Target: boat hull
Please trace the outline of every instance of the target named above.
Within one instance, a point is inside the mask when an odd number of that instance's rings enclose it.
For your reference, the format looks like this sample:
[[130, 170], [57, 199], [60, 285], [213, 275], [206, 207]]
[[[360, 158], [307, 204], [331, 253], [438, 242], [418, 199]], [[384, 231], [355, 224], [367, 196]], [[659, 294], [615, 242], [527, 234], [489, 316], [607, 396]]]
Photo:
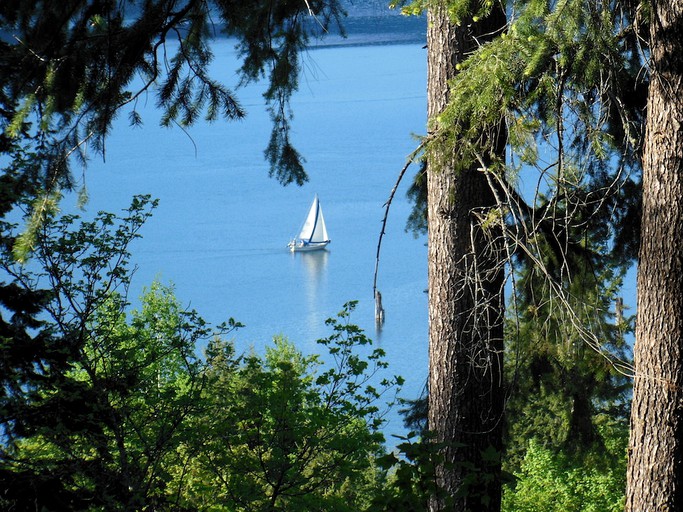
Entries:
[[309, 252], [313, 251], [322, 250], [326, 248], [330, 241], [316, 242], [307, 242], [300, 240], [296, 240], [289, 243], [288, 246], [291, 252]]

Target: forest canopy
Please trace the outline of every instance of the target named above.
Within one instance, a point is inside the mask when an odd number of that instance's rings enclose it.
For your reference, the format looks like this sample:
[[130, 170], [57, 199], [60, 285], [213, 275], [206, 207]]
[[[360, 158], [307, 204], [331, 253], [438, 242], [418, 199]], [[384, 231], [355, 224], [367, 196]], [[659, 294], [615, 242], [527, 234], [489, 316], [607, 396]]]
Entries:
[[[429, 231], [430, 375], [428, 403], [413, 406], [416, 429], [389, 454], [383, 449], [381, 403], [402, 381], [385, 375], [383, 355], [349, 319], [354, 303], [346, 304], [321, 345], [335, 363], [330, 367], [281, 338], [263, 355], [237, 354], [229, 338], [240, 322], [210, 328], [196, 312], [182, 310], [170, 287], [153, 282], [135, 312], [128, 305], [130, 247], [156, 204], [148, 197], [137, 197], [121, 216], [104, 212], [91, 222], [57, 214], [61, 194], [74, 188], [74, 166], [87, 164], [90, 150], [103, 155], [114, 118], [125, 115], [133, 126], [143, 121], [135, 105], [143, 94], [153, 94], [165, 125], [190, 126], [198, 120], [239, 119], [244, 113], [236, 93], [210, 76], [211, 38], [220, 29], [238, 41], [242, 83], [264, 79], [273, 129], [265, 151], [271, 174], [284, 184], [306, 181], [303, 159], [290, 141], [291, 98], [298, 85], [300, 55], [312, 38], [343, 22], [344, 8], [338, 0], [262, 1], [148, 0], [141, 1], [0, 2], [0, 162], [1, 315], [0, 320], [0, 504], [9, 509], [134, 510], [264, 510], [321, 508], [325, 510], [531, 510], [543, 503], [608, 510], [681, 507], [680, 397], [683, 367], [680, 263], [683, 259], [680, 127], [682, 70], [681, 2], [417, 0], [392, 2], [407, 14], [428, 14], [428, 133], [419, 145], [425, 160], [411, 193], [419, 206], [413, 218]], [[637, 259], [639, 299], [634, 363], [626, 340], [634, 324], [619, 308], [621, 279]], [[539, 182], [532, 199], [517, 189], [520, 174], [534, 168]], [[7, 220], [12, 210], [24, 212], [26, 225], [18, 228]], [[195, 352], [200, 340], [209, 347], [203, 356]], [[626, 462], [629, 415], [633, 428]], [[563, 500], [546, 499], [561, 490]]]

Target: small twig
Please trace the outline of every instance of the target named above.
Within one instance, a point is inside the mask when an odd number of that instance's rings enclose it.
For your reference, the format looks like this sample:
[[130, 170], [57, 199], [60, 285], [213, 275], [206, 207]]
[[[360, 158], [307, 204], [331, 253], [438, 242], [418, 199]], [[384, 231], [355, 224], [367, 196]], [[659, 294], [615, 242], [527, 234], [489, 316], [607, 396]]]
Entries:
[[308, 0], [304, 0], [310, 16], [312, 16], [315, 20], [326, 33], [328, 31], [327, 30], [322, 22], [321, 22], [312, 9]]
[[385, 231], [390, 207], [396, 192], [408, 168], [413, 161], [416, 155], [424, 148], [426, 142], [426, 138], [409, 156], [406, 163], [400, 172], [388, 199], [383, 206], [386, 208], [382, 222], [382, 226], [378, 241], [374, 274], [373, 285], [373, 296], [376, 296], [378, 271], [381, 248], [382, 241]]
[[24, 46], [28, 51], [30, 53], [39, 60], [44, 63], [45, 63], [49, 62], [47, 58], [41, 56], [31, 48], [21, 39], [18, 36], [14, 35], [12, 37], [22, 46]]
[[307, 7], [310, 15], [313, 16], [314, 16], [314, 12], [313, 11], [308, 0], [304, 0]]

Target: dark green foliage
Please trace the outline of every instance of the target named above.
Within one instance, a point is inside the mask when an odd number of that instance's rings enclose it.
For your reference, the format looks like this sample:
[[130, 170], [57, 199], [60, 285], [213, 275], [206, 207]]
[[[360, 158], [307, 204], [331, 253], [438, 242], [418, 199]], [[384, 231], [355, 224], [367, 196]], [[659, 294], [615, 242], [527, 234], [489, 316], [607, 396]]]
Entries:
[[[426, 388], [422, 396], [414, 400], [403, 400], [405, 408], [399, 411], [403, 416], [405, 426], [412, 430], [405, 436], [398, 436], [399, 442], [393, 452], [380, 457], [377, 464], [387, 472], [386, 482], [374, 491], [371, 510], [402, 511], [429, 511], [429, 501], [436, 498], [443, 502], [445, 506], [452, 508], [454, 499], [438, 483], [436, 467], [444, 465], [460, 467], [466, 476], [463, 485], [455, 498], [466, 494], [469, 503], [490, 506], [490, 497], [486, 495], [475, 496], [477, 489], [481, 487], [481, 481], [494, 478], [486, 468], [487, 463], [494, 467], [499, 467], [503, 454], [490, 445], [482, 454], [483, 470], [464, 460], [446, 461], [443, 453], [448, 444], [437, 442], [433, 433], [428, 430], [428, 398]], [[514, 476], [502, 470], [501, 479], [502, 484], [509, 484], [515, 480]]]
[[405, 437], [401, 437], [395, 451], [379, 458], [378, 463], [389, 474], [386, 484], [374, 494], [371, 510], [393, 512], [417, 512], [429, 510], [429, 500], [436, 496], [448, 503], [449, 497], [438, 487], [436, 477], [436, 467], [444, 462], [441, 447], [433, 441], [429, 433], [425, 431], [420, 438], [413, 431]]
[[564, 225], [554, 222], [541, 226], [530, 251], [520, 251], [516, 260], [515, 293], [509, 315], [506, 369], [510, 386], [508, 405], [505, 467], [519, 478], [518, 486], [505, 492], [504, 510], [534, 510], [538, 507], [550, 510], [618, 510], [623, 498], [625, 478], [625, 443], [628, 436], [628, 407], [631, 384], [631, 357], [627, 337], [633, 330], [633, 319], [622, 315], [618, 302], [622, 279], [630, 263], [630, 258], [616, 252], [611, 257], [610, 242], [613, 232], [609, 227], [608, 211], [588, 206], [590, 201], [576, 199], [591, 193], [579, 186], [573, 191], [575, 204], [562, 198], [551, 202], [540, 196], [538, 209], [551, 207], [561, 219], [570, 207], [573, 211], [572, 222]]
[[[8, 373], [3, 373], [2, 420], [3, 443], [0, 449], [0, 505], [7, 510], [27, 510], [37, 505], [43, 510], [304, 510], [353, 511], [367, 508], [371, 490], [381, 485], [382, 473], [373, 460], [381, 450], [382, 400], [401, 385], [401, 378], [380, 376], [387, 366], [381, 349], [370, 349], [371, 341], [348, 320], [356, 304], [348, 303], [336, 319], [327, 320], [333, 334], [319, 342], [329, 352], [325, 362], [317, 356], [305, 356], [286, 340], [278, 340], [262, 355], [235, 356], [233, 346], [221, 337], [241, 325], [233, 320], [213, 330], [193, 311], [182, 311], [170, 288], [154, 283], [141, 299], [141, 309], [127, 314], [128, 248], [156, 203], [139, 196], [121, 218], [101, 212], [94, 221], [82, 222], [74, 215], [44, 220], [30, 268], [15, 264], [9, 251], [4, 251], [4, 268], [15, 280], [8, 288], [15, 291], [12, 304], [16, 307], [42, 283], [50, 290], [43, 303], [44, 322], [34, 325], [50, 335], [51, 351], [42, 346], [40, 352], [27, 354], [22, 336], [2, 338]], [[205, 362], [196, 356], [197, 346], [212, 337]]]
[[274, 114], [275, 125], [268, 146], [265, 152], [266, 158], [272, 163], [270, 172], [271, 178], [274, 174], [282, 184], [288, 184], [293, 181], [301, 186], [307, 179], [303, 166], [303, 160], [301, 156], [292, 145], [289, 136], [289, 129], [287, 125], [287, 121], [282, 119], [286, 114], [281, 112]]
[[420, 169], [413, 178], [413, 181], [407, 192], [407, 196], [413, 205], [409, 216], [406, 223], [406, 231], [411, 231], [415, 237], [421, 234], [426, 234], [428, 226], [427, 211], [427, 175], [426, 162], [422, 160]]
[[[630, 384], [630, 353], [625, 336], [632, 331], [632, 322], [626, 317], [619, 318], [612, 312], [617, 302], [622, 278], [628, 267], [621, 257], [611, 258], [605, 254], [611, 231], [594, 222], [601, 218], [598, 212], [592, 212], [583, 224], [580, 210], [575, 210], [574, 226], [560, 236], [537, 237], [534, 254], [520, 253], [515, 281], [516, 292], [509, 317], [507, 366], [511, 387], [511, 398], [508, 405], [509, 442], [510, 450], [508, 462], [514, 467], [523, 448], [521, 440], [535, 438], [544, 446], [574, 450], [588, 449], [600, 441], [593, 419], [600, 413], [624, 420]], [[556, 205], [557, 212], [561, 214], [561, 206]]]
[[373, 466], [373, 458], [380, 449], [383, 438], [379, 431], [382, 413], [378, 402], [383, 394], [400, 384], [400, 379], [378, 379], [378, 372], [387, 366], [378, 348], [363, 356], [358, 353], [370, 342], [357, 327], [347, 323], [353, 304], [348, 304], [337, 319], [328, 320], [334, 334], [319, 342], [328, 349], [329, 359], [324, 363], [316, 356], [305, 356], [284, 339], [276, 339], [273, 347], [266, 350], [265, 356], [251, 355], [234, 360], [230, 346], [217, 342], [210, 345], [207, 352], [210, 383], [203, 398], [210, 408], [197, 426], [204, 441], [194, 454], [194, 462], [187, 475], [185, 484], [189, 507], [206, 507], [211, 503], [219, 510], [298, 510], [353, 511], [365, 508], [368, 490], [380, 476]]
[[227, 22], [226, 29], [229, 34], [239, 38], [238, 49], [243, 60], [241, 71], [243, 83], [258, 80], [269, 70], [269, 86], [264, 94], [269, 106], [273, 127], [265, 156], [271, 165], [270, 174], [284, 185], [294, 182], [301, 186], [307, 179], [303, 166], [303, 159], [291, 144], [289, 122], [292, 116], [289, 106], [289, 99], [298, 86], [299, 61], [300, 55], [312, 37], [324, 34], [334, 25], [342, 31], [340, 21], [345, 14], [337, 0], [312, 0], [297, 2], [275, 2], [264, 0], [246, 2], [239, 0], [216, 0]]
[[[35, 164], [30, 171], [46, 193], [73, 186], [69, 170], [74, 156], [85, 164], [90, 149], [104, 154], [106, 136], [119, 112], [125, 111], [134, 125], [143, 121], [136, 109], [137, 100], [148, 94], [154, 96], [163, 113], [162, 124], [191, 125], [203, 115], [208, 120], [241, 118], [244, 113], [232, 91], [209, 75], [211, 59], [210, 39], [224, 31], [236, 38], [243, 62], [240, 74], [244, 83], [267, 76], [269, 84], [265, 97], [273, 114], [274, 133], [288, 132], [290, 118], [289, 99], [298, 86], [299, 54], [312, 36], [321, 35], [331, 23], [338, 23], [344, 14], [335, 0], [256, 2], [189, 0], [158, 0], [142, 2], [116, 2], [97, 0], [67, 0], [58, 2], [3, 2], [0, 6], [0, 71], [4, 86], [0, 94], [0, 151], [14, 158], [18, 148], [13, 141], [30, 151]], [[290, 146], [288, 136], [273, 137], [267, 153], [274, 173], [284, 183], [295, 181], [300, 184], [306, 179], [298, 154]]]
[[[136, 198], [123, 217], [100, 213], [94, 221], [78, 223], [76, 215], [45, 219], [29, 266], [16, 265], [7, 250], [2, 259], [4, 270], [14, 278], [12, 286], [27, 295], [43, 286], [49, 291], [42, 305], [43, 329], [34, 339], [45, 341], [37, 350], [26, 351], [25, 338], [19, 335], [3, 338], [3, 355], [20, 354], [16, 359], [5, 359], [11, 371], [3, 373], [2, 422], [3, 441], [0, 457], [4, 504], [9, 508], [25, 509], [34, 502], [41, 503], [44, 510], [90, 510], [97, 507], [109, 510], [138, 510], [151, 502], [162, 508], [167, 478], [161, 468], [175, 452], [174, 447], [188, 435], [182, 420], [201, 405], [198, 399], [202, 384], [199, 363], [194, 355], [195, 343], [209, 335], [203, 322], [192, 312], [182, 312], [176, 302], [168, 299], [169, 292], [155, 284], [143, 300], [143, 309], [133, 314], [129, 324], [126, 319], [129, 246], [156, 204], [147, 197]], [[45, 500], [42, 492], [55, 492], [54, 500]]]
[[[500, 468], [501, 453], [490, 445], [480, 454], [484, 465], [478, 467], [466, 460], [447, 461], [443, 455], [448, 443], [440, 443], [435, 440], [434, 434], [425, 429], [420, 432], [410, 432], [407, 436], [399, 438], [400, 442], [394, 451], [379, 458], [378, 463], [387, 473], [387, 479], [383, 486], [375, 490], [371, 510], [393, 512], [403, 511], [408, 512], [425, 511], [430, 510], [429, 505], [430, 501], [436, 498], [443, 502], [445, 507], [453, 507], [456, 499], [466, 495], [469, 505], [467, 510], [478, 510], [482, 507], [489, 507], [491, 503], [490, 495], [478, 493], [484, 482], [489, 482], [494, 478], [487, 466]], [[463, 484], [454, 496], [449, 495], [438, 483], [437, 466], [456, 466], [464, 475]], [[513, 482], [515, 477], [503, 471], [500, 479], [503, 484]]]
[[411, 400], [405, 399], [401, 401], [405, 408], [399, 410], [399, 412], [403, 417], [404, 426], [412, 432], [423, 433], [427, 432], [428, 410], [428, 402], [427, 385], [423, 391], [423, 392], [418, 398]]
[[533, 439], [528, 442], [525, 456], [515, 482], [507, 487], [503, 496], [502, 510], [506, 512], [534, 512], [539, 510], [560, 512], [573, 511], [617, 512], [623, 510], [626, 479], [626, 449], [628, 441], [628, 425], [602, 417], [598, 425], [599, 435], [604, 441], [603, 445], [579, 452], [570, 453], [543, 446]]

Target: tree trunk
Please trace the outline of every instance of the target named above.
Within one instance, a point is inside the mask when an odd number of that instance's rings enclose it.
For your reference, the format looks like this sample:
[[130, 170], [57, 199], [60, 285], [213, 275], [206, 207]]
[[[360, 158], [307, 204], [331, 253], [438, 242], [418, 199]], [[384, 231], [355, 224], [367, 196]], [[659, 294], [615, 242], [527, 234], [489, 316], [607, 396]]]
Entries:
[[[431, 511], [452, 510], [500, 510], [500, 459], [503, 405], [502, 370], [503, 318], [503, 273], [497, 236], [479, 227], [474, 214], [495, 207], [496, 201], [480, 165], [464, 167], [449, 154], [452, 148], [428, 151], [428, 225], [429, 239], [428, 262], [429, 284], [429, 428], [443, 448], [444, 461], [437, 469], [437, 480], [446, 497], [434, 497], [430, 504]], [[466, 23], [456, 26], [450, 21], [444, 5], [431, 7], [428, 16], [428, 115], [432, 124], [448, 103], [448, 80], [454, 76], [459, 61], [504, 25], [505, 14], [496, 7], [490, 17], [479, 23]], [[504, 152], [505, 138], [499, 128], [496, 136], [488, 138], [497, 153]], [[481, 456], [484, 451], [491, 457]]]
[[635, 375], [631, 418], [626, 511], [683, 511], [683, 128], [683, 0], [657, 0], [652, 2], [650, 82], [648, 97], [646, 136], [643, 160], [643, 204], [638, 276], [638, 290], [636, 340], [634, 351]]

